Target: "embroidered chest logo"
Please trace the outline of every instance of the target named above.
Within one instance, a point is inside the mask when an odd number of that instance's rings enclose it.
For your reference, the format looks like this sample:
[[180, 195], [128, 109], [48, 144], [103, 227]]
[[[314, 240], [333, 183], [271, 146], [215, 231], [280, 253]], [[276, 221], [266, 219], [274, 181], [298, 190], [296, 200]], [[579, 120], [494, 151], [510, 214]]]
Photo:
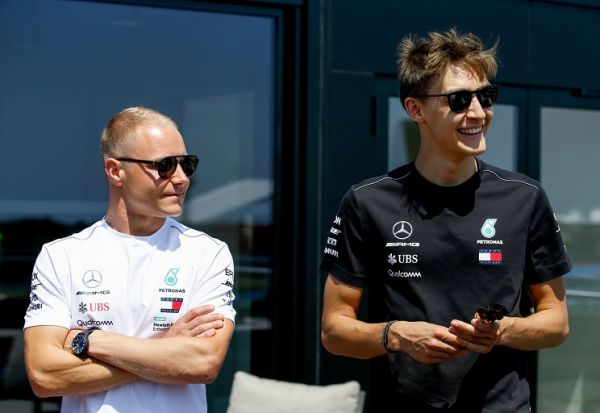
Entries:
[[179, 313], [180, 310], [183, 303], [183, 298], [175, 297], [161, 297], [161, 304], [162, 308], [160, 310], [161, 313]]
[[496, 230], [494, 226], [496, 224], [497, 220], [496, 218], [487, 218], [481, 228], [481, 233], [484, 237], [489, 239], [494, 237], [496, 233]]
[[86, 287], [91, 288], [89, 289], [94, 289], [100, 286], [102, 282], [102, 276], [100, 272], [96, 270], [89, 270], [84, 273], [82, 280]]
[[480, 230], [480, 232], [486, 239], [477, 240], [477, 245], [484, 248], [479, 250], [478, 256], [480, 265], [501, 265], [503, 261], [503, 253], [501, 247], [505, 242], [501, 239], [492, 239], [496, 234], [496, 230], [495, 226], [498, 220], [497, 218], [487, 218], [484, 222]]
[[[161, 304], [160, 313], [178, 313], [181, 309], [184, 299], [181, 297], [164, 296], [160, 298]], [[181, 268], [171, 267], [167, 272], [164, 278], [164, 283], [170, 287], [174, 287], [178, 283], [178, 279], [177, 275]], [[173, 288], [159, 288], [159, 293], [185, 294], [185, 289]]]
[[108, 302], [93, 302], [87, 303], [81, 302], [78, 306], [78, 311], [81, 313], [85, 313], [89, 311], [92, 312], [108, 312], [110, 309], [110, 303]]
[[166, 331], [171, 327], [173, 323], [169, 322], [166, 316], [155, 316], [153, 320], [153, 332], [161, 332]]
[[479, 252], [479, 260], [480, 264], [485, 265], [498, 265], [502, 264], [503, 256], [502, 251], [498, 249], [480, 249]]
[[409, 222], [405, 221], [400, 221], [396, 223], [395, 223], [392, 230], [394, 237], [400, 240], [404, 240], [408, 238], [412, 235], [413, 231], [413, 227], [412, 226]]
[[389, 254], [388, 257], [388, 263], [392, 265], [396, 264], [398, 261], [396, 259], [394, 254]]
[[168, 286], [172, 286], [176, 285], [178, 280], [177, 275], [178, 271], [179, 273], [179, 268], [171, 268], [167, 273], [165, 276], [164, 281]]

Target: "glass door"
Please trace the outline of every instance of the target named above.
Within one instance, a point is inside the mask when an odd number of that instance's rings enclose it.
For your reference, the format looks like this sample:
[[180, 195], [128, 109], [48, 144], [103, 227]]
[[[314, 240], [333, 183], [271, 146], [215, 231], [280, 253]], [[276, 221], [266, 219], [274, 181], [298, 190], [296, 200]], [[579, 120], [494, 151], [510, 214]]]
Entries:
[[538, 411], [546, 413], [591, 413], [600, 411], [600, 359], [597, 352], [600, 347], [600, 334], [597, 327], [600, 323], [600, 191], [599, 187], [600, 175], [597, 163], [600, 152], [600, 100], [573, 97], [569, 92], [534, 92], [532, 96], [533, 109], [539, 117], [540, 139], [540, 179], [546, 190], [554, 208], [573, 267], [572, 272], [565, 277], [571, 332], [567, 341], [560, 347], [539, 352], [538, 387]]
[[[225, 411], [234, 370], [273, 372], [274, 324], [275, 231], [278, 190], [275, 155], [279, 137], [276, 107], [280, 107], [278, 35], [281, 13], [275, 10], [212, 4], [210, 11], [201, 10], [199, 2], [179, 2], [176, 9], [167, 1], [160, 7], [91, 1], [38, 0], [4, 0], [0, 2], [0, 90], [0, 142], [2, 185], [0, 196], [0, 305], [5, 311], [0, 326], [0, 351], [5, 355], [19, 337], [27, 304], [32, 266], [43, 243], [76, 232], [102, 218], [106, 209], [106, 184], [99, 150], [99, 134], [110, 117], [127, 106], [147, 106], [171, 116], [178, 124], [189, 152], [199, 155], [200, 165], [192, 180], [181, 221], [228, 243], [236, 268], [235, 286], [237, 322], [232, 344], [218, 381], [207, 388], [209, 411]], [[17, 366], [5, 364], [0, 370], [0, 378], [20, 376], [24, 397], [32, 397], [21, 363]]]

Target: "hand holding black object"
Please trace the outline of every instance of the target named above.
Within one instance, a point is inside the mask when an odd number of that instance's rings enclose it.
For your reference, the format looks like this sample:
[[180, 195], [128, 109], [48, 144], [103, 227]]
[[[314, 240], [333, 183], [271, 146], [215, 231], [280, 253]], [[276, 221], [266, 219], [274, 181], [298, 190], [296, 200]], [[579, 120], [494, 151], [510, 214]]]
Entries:
[[480, 307], [477, 312], [480, 318], [485, 321], [490, 323], [495, 321], [500, 320], [506, 315], [508, 314], [508, 310], [504, 306], [500, 304], [493, 304], [486, 307]]

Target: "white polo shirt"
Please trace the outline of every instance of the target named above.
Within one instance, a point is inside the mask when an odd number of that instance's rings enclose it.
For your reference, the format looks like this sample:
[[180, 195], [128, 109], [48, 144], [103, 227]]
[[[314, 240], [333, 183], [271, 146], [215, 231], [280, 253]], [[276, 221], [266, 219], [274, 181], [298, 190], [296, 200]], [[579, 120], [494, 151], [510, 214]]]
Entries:
[[[60, 326], [69, 329], [95, 327], [133, 337], [146, 338], [154, 337], [165, 331], [182, 315], [195, 306], [212, 303], [217, 311], [233, 321], [235, 317], [233, 286], [234, 270], [232, 257], [226, 244], [201, 232], [189, 228], [168, 217], [163, 226], [151, 236], [130, 236], [116, 232], [102, 220], [74, 235], [45, 244], [37, 259], [32, 276], [30, 304], [25, 316], [25, 328], [42, 325]], [[205, 384], [168, 385], [145, 381], [139, 381], [92, 395], [63, 398], [62, 412], [170, 412], [175, 411], [206, 412]]]

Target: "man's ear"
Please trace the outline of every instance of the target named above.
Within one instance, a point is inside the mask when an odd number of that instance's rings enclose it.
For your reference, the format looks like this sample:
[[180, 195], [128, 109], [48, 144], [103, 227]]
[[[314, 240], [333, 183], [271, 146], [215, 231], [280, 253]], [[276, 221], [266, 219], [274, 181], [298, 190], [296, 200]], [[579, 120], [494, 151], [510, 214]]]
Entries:
[[122, 177], [123, 173], [122, 166], [121, 162], [113, 158], [107, 158], [104, 163], [104, 168], [109, 184], [109, 185], [113, 185], [119, 187], [123, 186]]
[[407, 97], [404, 102], [407, 113], [415, 122], [419, 124], [424, 122], [424, 117], [422, 113], [423, 106], [423, 102], [421, 100], [411, 97]]

